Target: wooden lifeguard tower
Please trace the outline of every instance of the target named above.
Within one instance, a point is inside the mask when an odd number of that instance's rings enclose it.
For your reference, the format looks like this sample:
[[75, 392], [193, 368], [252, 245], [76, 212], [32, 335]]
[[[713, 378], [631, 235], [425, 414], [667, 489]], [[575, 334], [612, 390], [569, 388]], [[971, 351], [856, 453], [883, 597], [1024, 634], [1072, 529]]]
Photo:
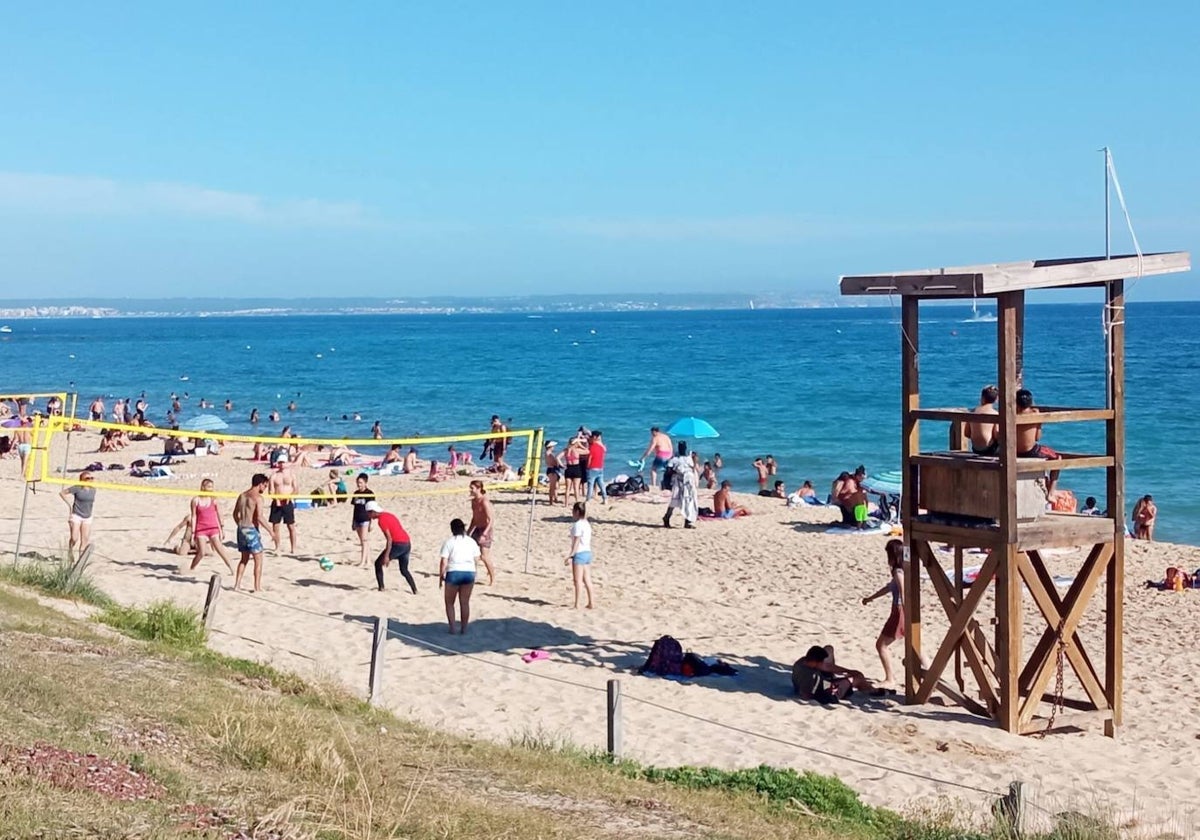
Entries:
[[[1187, 271], [1191, 267], [1187, 252], [1045, 260], [841, 278], [841, 294], [897, 296], [901, 299], [903, 526], [910, 559], [905, 572], [905, 699], [910, 704], [925, 704], [936, 690], [972, 712], [995, 719], [1007, 731], [1021, 734], [1103, 720], [1105, 735], [1113, 736], [1122, 716], [1124, 548], [1124, 281], [1129, 278]], [[919, 307], [923, 300], [994, 298], [996, 302], [1000, 445], [998, 456], [984, 457], [960, 450], [920, 452], [920, 421], [946, 421], [959, 428], [974, 417], [968, 410], [921, 408], [919, 381]], [[1039, 407], [1041, 413], [1017, 416], [1015, 396], [1021, 384], [1026, 290], [1092, 286], [1104, 290], [1106, 304], [1108, 399], [1104, 408]], [[1105, 423], [1106, 445], [1104, 454], [1064, 453], [1053, 469], [1105, 468], [1107, 475], [1107, 517], [1048, 512], [1037, 482], [1051, 462], [1016, 456], [1017, 425], [1088, 421]], [[921, 568], [925, 568], [950, 625], [926, 669], [922, 667]], [[1105, 643], [1103, 672], [1098, 672], [1076, 632], [1086, 608], [1103, 581], [1105, 585]], [[1087, 556], [1065, 596], [1059, 594], [1040, 553], [1047, 548], [1088, 545]], [[1027, 659], [1022, 653], [1022, 591], [1026, 588], [1046, 624]], [[1060, 689], [1048, 694], [1051, 679], [1060, 674], [1065, 659], [1075, 672], [1087, 698], [1062, 698]], [[975, 582], [963, 586], [963, 552], [970, 547], [988, 550]], [[995, 586], [994, 634], [984, 631], [990, 620], [976, 613], [994, 580]], [[952, 546], [955, 567], [952, 579], [934, 555], [934, 542]], [[976, 695], [966, 689], [963, 662], [979, 687]], [[942, 676], [953, 659], [958, 674], [954, 686]], [[1037, 716], [1043, 702], [1050, 706], [1046, 718]]]

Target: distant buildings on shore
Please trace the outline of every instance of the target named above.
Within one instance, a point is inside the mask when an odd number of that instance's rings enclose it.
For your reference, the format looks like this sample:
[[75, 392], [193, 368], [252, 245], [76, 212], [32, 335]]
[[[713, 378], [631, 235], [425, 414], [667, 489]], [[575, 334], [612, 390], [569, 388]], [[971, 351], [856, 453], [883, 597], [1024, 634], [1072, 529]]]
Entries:
[[616, 312], [820, 308], [836, 306], [835, 300], [827, 296], [793, 296], [781, 294], [764, 294], [755, 296], [695, 295], [672, 295], [629, 297], [612, 295], [503, 298], [413, 298], [336, 300], [314, 299], [295, 301], [269, 300], [159, 300], [107, 302], [71, 304], [49, 302], [0, 307], [0, 319], [76, 317], [80, 318], [250, 316], [280, 315], [441, 314], [545, 314], [583, 312]]

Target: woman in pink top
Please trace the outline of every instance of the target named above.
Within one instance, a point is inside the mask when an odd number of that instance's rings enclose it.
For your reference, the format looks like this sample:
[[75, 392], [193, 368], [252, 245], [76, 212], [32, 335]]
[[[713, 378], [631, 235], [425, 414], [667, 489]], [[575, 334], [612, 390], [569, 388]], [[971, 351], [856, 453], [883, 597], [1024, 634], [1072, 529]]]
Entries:
[[[190, 503], [191, 517], [190, 521], [195, 553], [190, 569], [195, 570], [204, 556], [205, 541], [233, 573], [233, 568], [223, 548], [223, 529], [217, 497], [209, 495], [202, 495], [193, 498]], [[214, 484], [211, 479], [203, 479], [200, 489], [202, 494], [209, 494], [213, 492]]]

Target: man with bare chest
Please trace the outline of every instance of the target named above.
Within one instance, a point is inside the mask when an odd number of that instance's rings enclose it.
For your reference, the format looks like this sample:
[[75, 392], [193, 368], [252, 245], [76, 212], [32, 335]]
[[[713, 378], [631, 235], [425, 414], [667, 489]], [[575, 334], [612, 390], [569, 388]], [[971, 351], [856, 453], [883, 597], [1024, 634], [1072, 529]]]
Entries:
[[239, 588], [247, 564], [252, 558], [254, 562], [254, 592], [261, 590], [262, 544], [260, 530], [262, 526], [262, 500], [269, 481], [266, 475], [259, 473], [253, 476], [250, 488], [239, 495], [233, 508], [237, 537], [237, 546], [240, 553], [240, 560], [236, 571], [234, 590]]
[[280, 546], [279, 524], [285, 524], [287, 528], [291, 555], [296, 554], [295, 499], [299, 492], [296, 477], [292, 471], [287, 457], [283, 456], [277, 462], [276, 471], [269, 480], [268, 494], [271, 498], [269, 518], [275, 553], [278, 554]]

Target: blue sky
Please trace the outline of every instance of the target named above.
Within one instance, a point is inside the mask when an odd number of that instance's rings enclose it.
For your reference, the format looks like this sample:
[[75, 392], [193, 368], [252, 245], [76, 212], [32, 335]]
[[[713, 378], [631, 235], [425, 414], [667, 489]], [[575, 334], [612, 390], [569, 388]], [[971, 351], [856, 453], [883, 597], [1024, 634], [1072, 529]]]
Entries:
[[[474, 3], [262, 3], [32, 4], [9, 7], [0, 34], [0, 242], [8, 297], [219, 295], [267, 296], [726, 291], [834, 292], [837, 275], [1103, 251], [1102, 145], [1110, 144], [1144, 250], [1196, 250], [1200, 227], [1198, 7], [1185, 3], [1128, 4]], [[1139, 283], [1138, 299], [1198, 298], [1189, 275]], [[1117, 215], [1114, 245], [1128, 251], [1130, 239]]]

